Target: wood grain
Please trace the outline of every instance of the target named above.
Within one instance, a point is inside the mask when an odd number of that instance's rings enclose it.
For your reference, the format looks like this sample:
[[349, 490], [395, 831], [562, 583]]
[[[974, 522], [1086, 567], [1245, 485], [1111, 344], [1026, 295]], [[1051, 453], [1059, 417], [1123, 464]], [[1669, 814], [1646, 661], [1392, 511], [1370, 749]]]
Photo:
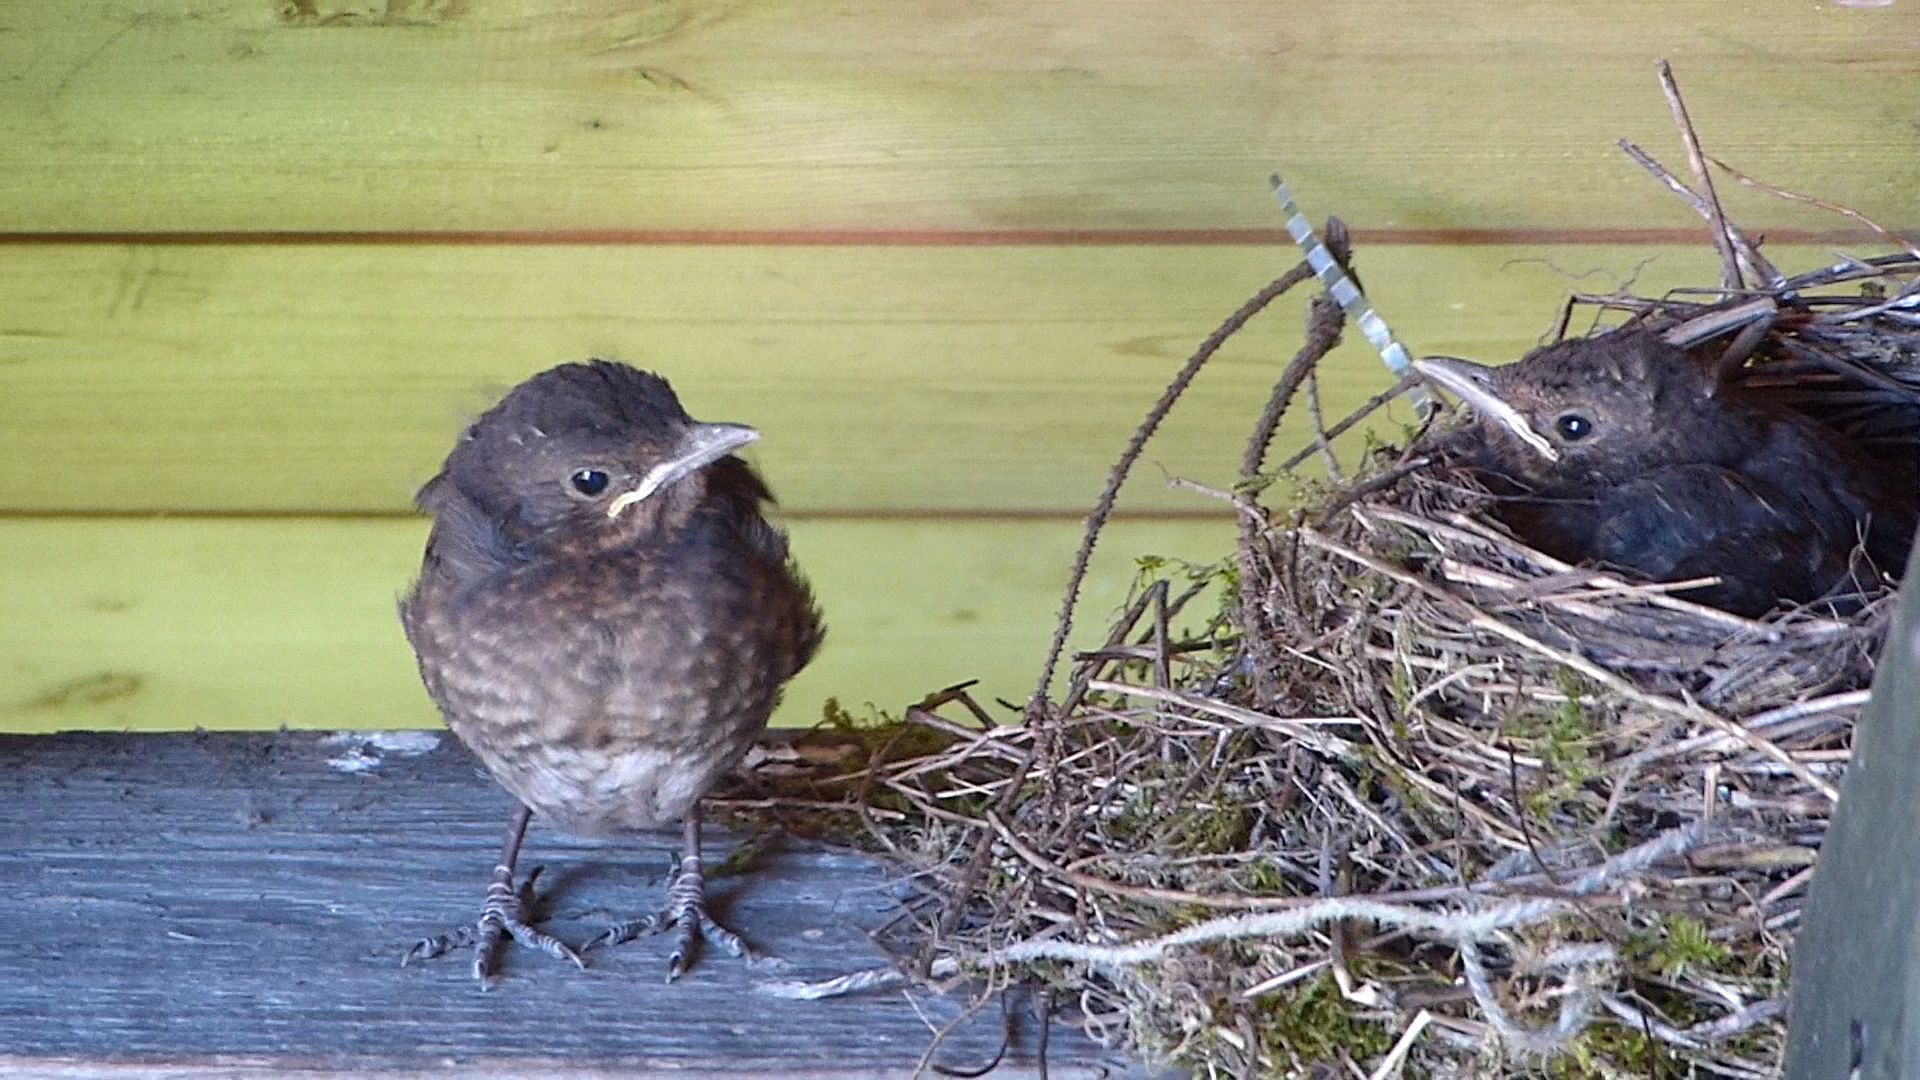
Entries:
[[[523, 376], [563, 360], [609, 355], [665, 371], [697, 417], [752, 422], [766, 433], [755, 453], [788, 510], [813, 514], [1018, 513], [1085, 514], [1124, 442], [1189, 351], [1240, 302], [1293, 261], [1289, 248], [1148, 246], [970, 248], [109, 246], [16, 246], [0, 264], [0, 512], [406, 513], [413, 489], [434, 472], [460, 426]], [[1704, 243], [1656, 248], [1378, 245], [1360, 251], [1358, 265], [1374, 300], [1413, 349], [1495, 359], [1516, 357], [1546, 329], [1569, 289], [1607, 291], [1633, 277], [1641, 294], [1714, 279], [1712, 252]], [[1298, 347], [1304, 288], [1243, 332], [1215, 359], [1148, 452], [1149, 466], [1125, 495], [1129, 509], [1211, 513], [1217, 506], [1160, 484], [1159, 468], [1224, 484], [1282, 363]], [[1357, 336], [1326, 367], [1327, 411], [1339, 414], [1389, 384], [1384, 368]], [[1824, 249], [1780, 247], [1774, 257], [1785, 268], [1824, 263]], [[1295, 413], [1281, 441], [1305, 442], [1304, 416]]]
[[1914, 977], [1917, 942], [1912, 928], [1920, 917], [1920, 877], [1905, 850], [1896, 850], [1920, 813], [1920, 781], [1911, 765], [1920, 752], [1920, 587], [1920, 551], [1916, 549], [1906, 566], [1905, 585], [1874, 675], [1871, 698], [1855, 730], [1840, 800], [1823, 838], [1793, 956], [1788, 1054], [1782, 1076], [1903, 1076], [1920, 1071], [1920, 1047], [1908, 1032], [1920, 1000]]
[[[1631, 0], [1601, 5], [1488, 5], [1469, 0], [1344, 4], [1022, 2], [801, 4], [769, 0], [590, 1], [565, 5], [514, 0], [229, 0], [95, 4], [21, 0], [1, 10], [0, 230], [878, 230], [1271, 228], [1262, 179], [1280, 167], [1308, 202], [1368, 227], [1606, 229], [1689, 223], [1683, 210], [1618, 156], [1612, 141], [1627, 135], [1669, 154], [1676, 146], [1651, 70], [1656, 57], [1673, 59], [1710, 148], [1754, 174], [1846, 201], [1894, 226], [1915, 224], [1909, 183], [1920, 152], [1920, 81], [1911, 78], [1920, 14], [1914, 5], [1727, 5], [1710, 0]], [[1748, 225], [1832, 224], [1813, 214], [1762, 201]]]
[[[394, 604], [417, 570], [426, 529], [419, 521], [301, 519], [10, 519], [0, 525], [0, 731], [426, 727], [438, 725], [398, 623]], [[1073, 521], [817, 521], [793, 524], [794, 552], [816, 587], [830, 628], [822, 654], [790, 687], [775, 722], [801, 726], [817, 721], [828, 696], [859, 714], [872, 704], [894, 712], [944, 686], [978, 678], [980, 699], [1024, 699], [1033, 687], [1080, 529]], [[1083, 603], [1083, 642], [1097, 640], [1124, 600], [1139, 556], [1150, 554], [1212, 562], [1230, 551], [1234, 526], [1225, 518], [1190, 522], [1122, 522], [1112, 528]]]
[[[656, 937], [592, 954], [586, 972], [523, 949], [510, 950], [501, 988], [479, 993], [464, 955], [402, 968], [398, 958], [416, 940], [474, 918], [505, 820], [507, 799], [450, 738], [424, 753], [302, 733], [182, 736], [0, 737], [0, 870], [17, 923], [0, 941], [0, 1069], [10, 1075], [119, 1076], [403, 1075], [904, 1077], [929, 1045], [928, 1026], [958, 1017], [966, 998], [888, 991], [822, 1002], [782, 1002], [758, 989], [772, 980], [829, 978], [885, 961], [864, 934], [900, 910], [897, 874], [868, 858], [790, 838], [773, 840], [739, 872], [713, 877], [712, 893], [724, 915], [778, 962], [759, 969], [712, 954], [672, 986], [661, 979], [669, 943]], [[549, 929], [573, 942], [657, 903], [675, 838], [663, 832], [596, 842], [561, 837], [536, 822], [523, 865], [542, 864]], [[1048, 1061], [1057, 1076], [1133, 1075], [1072, 1028], [1055, 1023]], [[1003, 1033], [999, 1009], [989, 1007], [959, 1030], [937, 1060], [958, 1069], [991, 1059]], [[1017, 1025], [1004, 1075], [1035, 1076], [1038, 1028]], [[743, 838], [710, 829], [706, 846], [712, 867]]]

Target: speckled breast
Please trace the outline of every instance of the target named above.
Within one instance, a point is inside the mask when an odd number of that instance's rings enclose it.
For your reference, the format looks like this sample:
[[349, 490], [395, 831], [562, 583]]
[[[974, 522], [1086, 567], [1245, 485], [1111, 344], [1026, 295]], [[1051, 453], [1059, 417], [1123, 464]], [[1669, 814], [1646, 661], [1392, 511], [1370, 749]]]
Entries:
[[783, 568], [746, 560], [664, 576], [644, 562], [610, 559], [565, 573], [530, 567], [446, 603], [429, 605], [432, 614], [409, 622], [420, 651], [422, 676], [452, 729], [508, 791], [565, 831], [590, 835], [653, 827], [679, 818], [727, 772], [766, 724], [787, 673], [786, 619], [768, 616], [766, 597], [783, 597], [793, 588]]

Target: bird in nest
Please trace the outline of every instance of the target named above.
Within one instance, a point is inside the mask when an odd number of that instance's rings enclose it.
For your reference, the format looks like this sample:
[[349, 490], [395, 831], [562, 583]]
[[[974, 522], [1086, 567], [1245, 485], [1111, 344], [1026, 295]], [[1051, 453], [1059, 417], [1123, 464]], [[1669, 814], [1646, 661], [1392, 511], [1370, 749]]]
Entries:
[[1451, 451], [1482, 474], [1498, 499], [1494, 515], [1529, 545], [1566, 562], [1610, 565], [1657, 583], [1713, 577], [1717, 582], [1680, 591], [1680, 596], [1747, 617], [1761, 616], [1783, 605], [1822, 602], [1843, 609], [1903, 570], [1914, 534], [1916, 511], [1910, 464], [1872, 459], [1842, 434], [1723, 377], [1719, 365], [1668, 343], [1644, 325], [1539, 347], [1515, 363], [1494, 368], [1455, 358], [1431, 357], [1414, 362], [1424, 378], [1469, 406], [1475, 419], [1451, 438]]

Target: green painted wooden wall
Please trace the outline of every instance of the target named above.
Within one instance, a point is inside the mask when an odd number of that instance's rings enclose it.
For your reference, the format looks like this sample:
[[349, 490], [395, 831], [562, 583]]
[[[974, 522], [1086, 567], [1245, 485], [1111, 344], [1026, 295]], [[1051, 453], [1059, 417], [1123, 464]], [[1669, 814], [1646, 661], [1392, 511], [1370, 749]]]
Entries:
[[[434, 722], [392, 615], [425, 533], [407, 503], [467, 417], [532, 370], [596, 354], [664, 370], [699, 417], [747, 421], [833, 624], [830, 648], [790, 694], [783, 720], [805, 722], [827, 696], [894, 707], [966, 677], [1016, 699], [1034, 678], [1082, 517], [1127, 434], [1195, 341], [1291, 259], [1263, 178], [1285, 171], [1314, 216], [1338, 212], [1356, 226], [1367, 288], [1414, 349], [1496, 358], [1518, 354], [1546, 328], [1566, 291], [1705, 283], [1714, 264], [1697, 223], [1612, 148], [1621, 135], [1681, 163], [1651, 69], [1671, 57], [1711, 148], [1751, 172], [1844, 201], [1894, 226], [1912, 226], [1920, 131], [1920, 17], [1913, 6], [1395, 3], [923, 3], [133, 0], [105, 6], [22, 0], [0, 8], [0, 729], [403, 725]], [[1160, 485], [1158, 469], [1224, 483], [1272, 376], [1298, 342], [1298, 296], [1225, 350], [1155, 445], [1106, 544], [1086, 611], [1096, 624], [1120, 602], [1138, 553], [1216, 558], [1232, 538], [1219, 506]], [[1829, 218], [1737, 191], [1728, 200], [1789, 267], [1827, 258]], [[1385, 385], [1376, 360], [1349, 343], [1328, 374], [1335, 409]]]

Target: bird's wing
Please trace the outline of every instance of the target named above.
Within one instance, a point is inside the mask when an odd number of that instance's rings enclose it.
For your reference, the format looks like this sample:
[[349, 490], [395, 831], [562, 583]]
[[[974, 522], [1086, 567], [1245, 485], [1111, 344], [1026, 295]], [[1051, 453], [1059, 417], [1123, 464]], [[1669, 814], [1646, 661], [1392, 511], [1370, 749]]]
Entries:
[[709, 491], [714, 497], [710, 510], [715, 518], [714, 525], [763, 559], [760, 593], [769, 600], [765, 610], [782, 619], [794, 620], [775, 636], [784, 644], [783, 677], [793, 677], [811, 661], [825, 637], [825, 626], [809, 585], [792, 559], [786, 532], [765, 518], [765, 508], [776, 501], [757, 472], [743, 460], [731, 457], [715, 463], [709, 471]]
[[1609, 490], [1596, 501], [1597, 523], [1590, 547], [1592, 558], [1635, 571], [1655, 582], [1714, 576], [1721, 584], [1682, 595], [1737, 613], [1758, 616], [1784, 600], [1812, 600], [1846, 574], [1846, 554], [1827, 543], [1819, 526], [1807, 517], [1802, 503], [1764, 483], [1719, 465], [1695, 464], [1658, 470]]
[[434, 525], [429, 537], [423, 574], [444, 574], [459, 587], [473, 584], [527, 561], [527, 553], [506, 534], [497, 521], [442, 474], [429, 481], [416, 496], [416, 505], [434, 515]]
[[1869, 455], [1857, 446], [1801, 416], [1770, 416], [1765, 440], [1742, 467], [1749, 474], [1767, 477], [1793, 491], [1812, 518], [1824, 524], [1828, 546], [1850, 550], [1862, 540], [1874, 570], [1899, 576], [1905, 566], [1915, 530], [1916, 504], [1913, 471], [1920, 462], [1898, 454]]

